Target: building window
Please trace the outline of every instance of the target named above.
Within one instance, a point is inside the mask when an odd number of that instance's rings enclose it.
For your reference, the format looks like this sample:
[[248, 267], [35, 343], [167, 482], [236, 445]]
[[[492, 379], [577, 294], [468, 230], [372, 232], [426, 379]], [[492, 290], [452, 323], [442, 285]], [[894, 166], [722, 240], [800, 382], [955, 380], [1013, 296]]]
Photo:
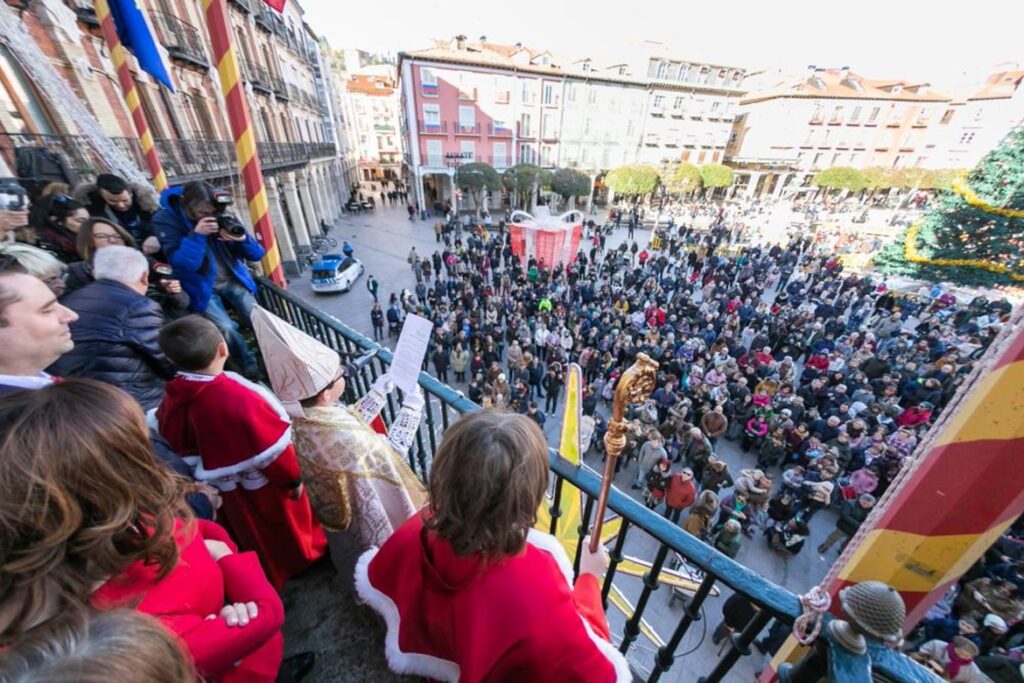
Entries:
[[465, 133], [471, 133], [475, 132], [475, 108], [471, 106], [459, 106], [459, 131]]
[[618, 67], [618, 75], [622, 75], [623, 76], [628, 75], [628, 67], [626, 66], [622, 66]]
[[669, 64], [665, 62], [661, 62], [658, 64], [656, 78], [663, 80], [667, 78], [668, 72]]
[[535, 150], [529, 145], [522, 145], [520, 148], [520, 163], [526, 163], [531, 164], [536, 163], [536, 157]]
[[527, 113], [521, 114], [520, 125], [519, 135], [526, 137], [532, 137], [532, 115]]
[[497, 169], [503, 169], [507, 166], [506, 149], [506, 143], [502, 142], [493, 143], [493, 167]]
[[545, 144], [541, 149], [541, 166], [554, 166], [554, 147]]
[[426, 140], [427, 166], [432, 167], [439, 167], [443, 166], [443, 142], [439, 140]]
[[543, 96], [542, 103], [545, 105], [550, 105], [554, 103], [554, 85], [546, 83], [543, 86]]
[[679, 68], [677, 80], [682, 81], [686, 81], [690, 71], [690, 66], [687, 64], [683, 64]]
[[968, 144], [972, 142], [975, 136], [975, 131], [967, 131], [962, 134], [960, 138], [960, 144]]
[[983, 109], [979, 107], [975, 112], [974, 119], [976, 122], [981, 120], [983, 115]]
[[710, 110], [712, 115], [716, 115], [719, 113], [722, 102], [718, 101], [713, 101], [711, 104], [711, 108]]
[[421, 67], [420, 69], [421, 91], [424, 96], [437, 96], [438, 92], [438, 82], [435, 74], [430, 68]]
[[834, 108], [831, 118], [830, 123], [837, 123], [841, 122], [842, 118], [842, 113], [843, 107], [840, 105]]
[[635, 126], [634, 121], [630, 119], [627, 122], [627, 128], [626, 132], [627, 136], [632, 136], [635, 132]]
[[953, 109], [947, 109], [944, 113], [941, 119], [940, 123], [944, 125], [949, 124], [954, 116], [955, 110]]
[[850, 118], [849, 123], [854, 124], [858, 123], [862, 112], [862, 106], [858, 106], [853, 109]]
[[475, 162], [475, 142], [470, 140], [462, 140], [460, 143], [460, 150], [462, 154], [462, 163], [471, 163]]
[[655, 109], [659, 109], [663, 106], [664, 97], [661, 95], [656, 95], [653, 100], [653, 106]]
[[597, 87], [591, 86], [588, 90], [588, 104], [596, 104], [597, 100]]
[[547, 139], [557, 138], [558, 137], [556, 113], [545, 113], [542, 120], [542, 136]]
[[441, 129], [440, 106], [436, 104], [423, 104], [423, 122], [426, 129]]
[[684, 98], [683, 96], [679, 96], [674, 98], [673, 105], [673, 110], [681, 110], [683, 106]]
[[874, 107], [872, 109], [867, 122], [870, 124], [876, 123], [880, 112], [880, 107]]

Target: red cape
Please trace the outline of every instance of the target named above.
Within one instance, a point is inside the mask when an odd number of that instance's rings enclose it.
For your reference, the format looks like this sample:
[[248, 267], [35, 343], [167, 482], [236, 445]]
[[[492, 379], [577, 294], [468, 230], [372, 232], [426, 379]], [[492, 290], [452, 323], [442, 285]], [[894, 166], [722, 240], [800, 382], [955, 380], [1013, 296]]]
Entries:
[[421, 512], [397, 530], [380, 549], [371, 549], [361, 557], [356, 570], [356, 587], [361, 597], [384, 617], [387, 624], [386, 655], [393, 671], [447, 681], [545, 681], [601, 683], [633, 680], [626, 660], [608, 641], [608, 627], [601, 606], [599, 581], [592, 575], [582, 575], [572, 589], [572, 568], [563, 548], [553, 537], [531, 530], [528, 544], [521, 554], [486, 565], [477, 556], [457, 557], [449, 544], [424, 528]]
[[326, 538], [304, 493], [296, 500], [288, 495], [302, 478], [291, 442], [290, 418], [269, 391], [232, 373], [221, 373], [210, 380], [191, 375], [179, 376], [166, 384], [164, 398], [155, 415], [159, 432], [194, 468], [194, 478], [217, 486], [223, 498], [220, 519], [243, 549], [256, 551], [274, 585], [280, 589], [288, 578], [304, 570], [326, 552]]
[[[213, 523], [199, 520], [196, 528], [186, 530], [178, 523], [179, 561], [166, 577], [158, 580], [156, 567], [138, 562], [100, 587], [92, 596], [92, 604], [101, 610], [125, 606], [156, 617], [181, 640], [183, 647], [191, 656], [199, 673], [207, 680], [225, 683], [272, 683], [276, 678], [282, 657], [283, 641], [280, 630], [284, 620], [284, 609], [280, 598], [268, 581], [254, 553], [236, 553], [215, 561], [204, 544], [204, 539], [223, 541], [236, 551], [234, 544], [222, 528]], [[244, 627], [228, 627], [222, 618], [206, 619], [210, 614], [218, 614], [225, 603], [250, 602], [257, 603], [259, 615]]]

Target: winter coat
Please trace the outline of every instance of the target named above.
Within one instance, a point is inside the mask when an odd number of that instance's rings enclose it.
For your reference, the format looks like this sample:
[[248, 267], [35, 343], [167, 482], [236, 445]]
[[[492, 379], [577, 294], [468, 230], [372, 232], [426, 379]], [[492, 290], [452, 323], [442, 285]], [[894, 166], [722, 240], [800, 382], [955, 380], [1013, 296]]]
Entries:
[[701, 482], [701, 486], [702, 490], [710, 490], [717, 493], [723, 489], [733, 485], [733, 479], [730, 474], [727, 467], [717, 471], [714, 467], [706, 467]]
[[60, 303], [79, 314], [79, 318], [70, 325], [74, 348], [59, 358], [49, 370], [54, 374], [65, 377], [86, 377], [106, 382], [124, 389], [148, 410], [157, 406], [162, 399], [164, 382], [174, 376], [173, 368], [157, 345], [158, 332], [165, 319], [158, 303], [113, 280], [98, 280], [66, 296]]
[[252, 293], [256, 293], [256, 285], [244, 261], [258, 261], [263, 258], [266, 250], [247, 232], [244, 240], [236, 242], [221, 241], [214, 235], [202, 235], [194, 232], [194, 222], [185, 215], [181, 200], [183, 186], [175, 186], [164, 191], [161, 196], [161, 210], [152, 218], [151, 227], [173, 269], [173, 276], [180, 281], [182, 287], [190, 296], [190, 310], [201, 313], [206, 311], [216, 282], [218, 265], [216, 255], [220, 254], [225, 263], [230, 265], [231, 273], [238, 282]]
[[152, 190], [141, 185], [129, 184], [133, 199], [130, 211], [125, 213], [115, 212], [102, 198], [98, 189], [94, 183], [85, 183], [74, 187], [73, 198], [85, 206], [90, 216], [103, 218], [113, 221], [132, 235], [138, 245], [151, 235], [150, 224], [152, 217], [159, 210], [158, 198]]
[[844, 501], [840, 509], [840, 514], [835, 527], [849, 536], [853, 536], [857, 531], [868, 516], [870, 510], [862, 507], [857, 499]]
[[722, 436], [725, 432], [728, 426], [728, 420], [723, 414], [713, 411], [705, 414], [701, 419], [700, 425], [706, 436], [710, 438], [716, 438]]
[[690, 507], [694, 502], [696, 498], [696, 489], [692, 480], [684, 480], [681, 473], [676, 473], [670, 478], [666, 491], [666, 505], [670, 508], [678, 510], [684, 509]]
[[[284, 609], [280, 597], [267, 579], [254, 552], [239, 552], [224, 529], [210, 522], [199, 521], [195, 530], [177, 529], [180, 558], [168, 575], [161, 579], [156, 576], [157, 568], [140, 561], [130, 566], [96, 590], [92, 597], [93, 606], [103, 610], [126, 606], [154, 617], [179, 638], [204, 680], [225, 683], [271, 683], [275, 681], [282, 658], [283, 642], [280, 630], [284, 620]], [[221, 617], [207, 618], [211, 614], [218, 615], [223, 605], [236, 602], [255, 602], [259, 615], [244, 627], [229, 627]], [[203, 542], [207, 539], [226, 543], [233, 553], [215, 562]]]
[[451, 357], [451, 366], [453, 371], [457, 373], [464, 373], [469, 362], [470, 356], [469, 352], [464, 349], [460, 351], [457, 350], [452, 352]]

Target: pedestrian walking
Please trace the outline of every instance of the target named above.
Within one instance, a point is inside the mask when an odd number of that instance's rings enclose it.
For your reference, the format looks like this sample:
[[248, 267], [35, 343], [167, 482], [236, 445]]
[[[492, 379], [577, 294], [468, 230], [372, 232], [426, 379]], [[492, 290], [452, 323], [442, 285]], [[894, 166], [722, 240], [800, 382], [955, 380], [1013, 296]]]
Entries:
[[366, 284], [366, 286], [371, 295], [373, 299], [375, 304], [378, 303], [378, 296], [379, 284], [375, 277], [371, 273], [368, 277]]

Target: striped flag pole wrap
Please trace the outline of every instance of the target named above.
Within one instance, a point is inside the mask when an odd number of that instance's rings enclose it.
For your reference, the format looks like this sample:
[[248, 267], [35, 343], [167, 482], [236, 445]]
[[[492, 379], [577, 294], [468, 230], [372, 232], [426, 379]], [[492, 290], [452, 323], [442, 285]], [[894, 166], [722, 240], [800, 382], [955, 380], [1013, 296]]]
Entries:
[[135, 81], [132, 76], [127, 59], [127, 52], [118, 35], [107, 0], [95, 0], [95, 13], [100, 23], [104, 39], [110, 51], [111, 59], [117, 75], [124, 99], [129, 109], [134, 126], [139, 139], [143, 154], [154, 185], [159, 193], [169, 186], [155, 147], [154, 141], [144, 114]]
[[[899, 591], [908, 609], [903, 633], [913, 626], [1024, 512], [1024, 330], [1022, 313], [1015, 311], [1008, 326], [1014, 331], [994, 344], [989, 361], [982, 360], [969, 392], [954, 399], [942, 415], [911, 464], [911, 470], [881, 501], [877, 519], [869, 519], [870, 526], [861, 530], [822, 583], [832, 599], [832, 613], [839, 614], [838, 590], [868, 580], [883, 581]], [[791, 636], [772, 662], [772, 670], [785, 661], [793, 661], [801, 650]], [[761, 680], [771, 680], [767, 670]]]
[[269, 211], [269, 206], [257, 150], [254, 130], [251, 123], [228, 18], [225, 0], [203, 0], [205, 14], [222, 91], [225, 101], [255, 235], [266, 251], [262, 264], [264, 271], [273, 282], [281, 286], [286, 285]]

